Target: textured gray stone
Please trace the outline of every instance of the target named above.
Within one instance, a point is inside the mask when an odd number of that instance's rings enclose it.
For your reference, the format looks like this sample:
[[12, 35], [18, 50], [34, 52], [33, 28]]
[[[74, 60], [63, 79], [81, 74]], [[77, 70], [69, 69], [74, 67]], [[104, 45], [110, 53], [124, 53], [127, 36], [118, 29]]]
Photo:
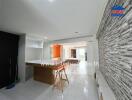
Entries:
[[[117, 99], [118, 100], [132, 100], [132, 0], [109, 0], [102, 19], [98, 32], [97, 36], [99, 44], [99, 57], [100, 69], [109, 86], [110, 86], [114, 93]], [[123, 7], [127, 7], [125, 10], [125, 15], [122, 17], [112, 17], [111, 14], [111, 10], [112, 6], [116, 5], [119, 4], [123, 6]], [[131, 13], [131, 17], [130, 15]]]

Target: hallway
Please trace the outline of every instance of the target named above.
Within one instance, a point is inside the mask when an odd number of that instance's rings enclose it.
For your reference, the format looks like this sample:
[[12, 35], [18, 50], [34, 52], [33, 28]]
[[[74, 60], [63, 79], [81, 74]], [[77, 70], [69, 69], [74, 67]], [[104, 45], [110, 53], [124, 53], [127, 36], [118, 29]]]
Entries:
[[53, 87], [46, 84], [41, 83], [31, 80], [30, 80], [25, 83], [21, 83], [17, 84], [15, 88], [8, 90], [3, 90], [5, 89], [0, 90], [0, 99], [3, 100], [98, 100], [98, 95], [95, 81], [92, 78], [89, 74], [88, 71], [89, 67], [86, 62], [80, 62], [80, 64], [74, 64], [70, 66], [67, 72], [68, 73], [68, 77], [70, 82], [70, 84], [65, 86], [63, 94], [60, 90], [54, 89], [53, 88]]

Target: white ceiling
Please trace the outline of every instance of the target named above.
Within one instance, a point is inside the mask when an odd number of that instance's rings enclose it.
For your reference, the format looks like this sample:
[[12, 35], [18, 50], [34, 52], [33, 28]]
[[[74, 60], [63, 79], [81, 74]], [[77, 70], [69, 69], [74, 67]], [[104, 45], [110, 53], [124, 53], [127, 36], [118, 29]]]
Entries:
[[[2, 9], [1, 13], [2, 17], [3, 18], [1, 23], [3, 24], [0, 28], [7, 31], [11, 32], [32, 34], [48, 37], [48, 39], [54, 40], [59, 39], [69, 38], [83, 36], [87, 35], [96, 34], [99, 26], [100, 21], [102, 17], [105, 6], [108, 0], [3, 0], [2, 3]], [[80, 33], [75, 33], [75, 32], [79, 32]], [[52, 2], [49, 1], [54, 1]]]

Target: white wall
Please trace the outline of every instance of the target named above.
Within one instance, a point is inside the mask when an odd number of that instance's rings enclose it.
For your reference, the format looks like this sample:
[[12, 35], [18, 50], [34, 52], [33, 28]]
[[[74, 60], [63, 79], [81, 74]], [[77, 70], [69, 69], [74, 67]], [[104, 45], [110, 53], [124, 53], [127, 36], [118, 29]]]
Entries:
[[27, 48], [26, 46], [26, 54], [25, 61], [39, 60], [41, 60], [42, 56], [42, 48]]
[[64, 52], [63, 50], [64, 54], [63, 52], [64, 56], [63, 54], [63, 59], [67, 59], [70, 58], [70, 54], [69, 51], [70, 53], [70, 48], [66, 47], [64, 47]]
[[98, 41], [97, 41], [93, 43], [93, 48], [94, 56], [93, 60], [94, 58], [94, 63], [96, 67], [99, 67], [99, 54]]
[[93, 42], [88, 42], [87, 45], [87, 60], [89, 68], [88, 72], [89, 72], [90, 75], [93, 75], [94, 74], [96, 69], [98, 66], [99, 61], [98, 52], [98, 45], [97, 41]]
[[2, 22], [3, 24], [2, 20], [3, 22], [2, 17], [3, 16], [2, 9], [2, 0], [0, 0], [0, 30], [2, 27]]
[[26, 35], [21, 35], [19, 40], [19, 44], [18, 55], [18, 70], [20, 81], [23, 82], [25, 81], [25, 77], [26, 73], [25, 70], [26, 72], [25, 59], [25, 45], [26, 39]]
[[47, 60], [51, 60], [51, 47], [50, 47], [52, 43], [48, 42], [44, 43], [44, 61], [46, 59]]

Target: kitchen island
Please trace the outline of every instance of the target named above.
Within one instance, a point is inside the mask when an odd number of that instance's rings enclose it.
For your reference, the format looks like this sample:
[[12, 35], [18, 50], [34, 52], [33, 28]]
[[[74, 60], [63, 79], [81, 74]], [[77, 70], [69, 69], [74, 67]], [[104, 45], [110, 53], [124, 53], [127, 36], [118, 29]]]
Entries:
[[46, 83], [51, 85], [54, 84], [55, 80], [55, 75], [57, 74], [55, 74], [58, 69], [62, 63], [65, 64], [65, 68], [69, 66], [71, 64], [78, 64], [79, 62], [79, 60], [77, 59], [73, 59], [73, 58], [71, 59], [67, 59], [63, 61], [60, 62], [60, 61], [47, 60], [43, 61], [39, 60], [31, 61], [26, 62], [26, 65], [29, 66], [33, 67], [33, 79], [40, 82]]
[[60, 64], [53, 61], [47, 61], [49, 60], [45, 61], [37, 60], [35, 61], [30, 61], [26, 62], [26, 65], [29, 66], [33, 67], [33, 79], [40, 82], [46, 83], [51, 85], [54, 84], [55, 78], [55, 72], [54, 68], [58, 66]]

